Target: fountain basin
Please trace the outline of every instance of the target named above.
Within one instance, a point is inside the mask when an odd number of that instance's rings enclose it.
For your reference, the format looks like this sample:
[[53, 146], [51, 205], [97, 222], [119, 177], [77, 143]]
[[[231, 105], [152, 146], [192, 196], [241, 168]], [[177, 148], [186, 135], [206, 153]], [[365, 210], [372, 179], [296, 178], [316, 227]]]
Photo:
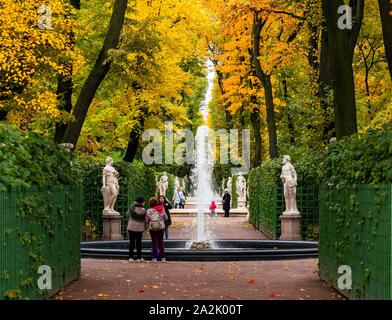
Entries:
[[[165, 248], [166, 258], [170, 261], [229, 261], [264, 260], [281, 260], [313, 258], [318, 257], [318, 246], [317, 242], [303, 241], [252, 240], [214, 240], [214, 248], [210, 249], [190, 249], [190, 240], [165, 240]], [[128, 250], [129, 242], [125, 240], [121, 241], [103, 241], [83, 242], [81, 245], [81, 257], [86, 258], [125, 259], [128, 257]], [[151, 240], [143, 240], [143, 248], [142, 255], [148, 261], [151, 257]]]

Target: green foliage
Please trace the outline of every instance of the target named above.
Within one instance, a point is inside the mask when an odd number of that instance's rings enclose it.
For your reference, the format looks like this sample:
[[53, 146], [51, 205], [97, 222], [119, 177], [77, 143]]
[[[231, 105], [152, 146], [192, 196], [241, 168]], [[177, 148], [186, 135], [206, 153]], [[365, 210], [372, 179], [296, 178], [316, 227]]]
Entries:
[[324, 182], [337, 188], [360, 184], [369, 184], [392, 183], [392, 126], [385, 125], [380, 129], [369, 129], [365, 134], [357, 134], [338, 142], [331, 144], [328, 149], [328, 155], [323, 164], [325, 171], [323, 175]]
[[0, 187], [19, 186], [30, 186], [35, 185], [41, 187], [59, 185], [71, 185], [75, 183], [70, 160], [70, 156], [65, 150], [58, 147], [54, 143], [32, 133], [24, 133], [17, 131], [6, 125], [0, 123]]

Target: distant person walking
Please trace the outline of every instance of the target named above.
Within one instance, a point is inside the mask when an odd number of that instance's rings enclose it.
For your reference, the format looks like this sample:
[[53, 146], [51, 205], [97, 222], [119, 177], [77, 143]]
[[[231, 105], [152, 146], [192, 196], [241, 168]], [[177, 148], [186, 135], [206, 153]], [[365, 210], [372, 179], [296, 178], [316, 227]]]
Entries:
[[169, 238], [169, 228], [172, 223], [172, 221], [170, 211], [173, 208], [171, 202], [167, 200], [167, 198], [166, 197], [161, 195], [159, 199], [160, 200], [160, 204], [164, 207], [165, 212], [168, 218], [165, 222], [165, 239], [168, 240]]
[[185, 199], [185, 194], [182, 188], [178, 188], [176, 193], [174, 194], [173, 199], [175, 209], [177, 209], [177, 207], [178, 205], [180, 209], [184, 209]]
[[223, 207], [224, 213], [224, 217], [229, 217], [230, 211], [231, 196], [228, 189], [225, 189], [224, 194], [222, 200]]
[[151, 237], [153, 253], [153, 257], [152, 262], [158, 262], [158, 248], [160, 253], [160, 258], [162, 262], [166, 262], [163, 237], [165, 228], [165, 222], [168, 218], [164, 207], [161, 203], [159, 198], [154, 197], [149, 199], [150, 209], [147, 210], [146, 215], [145, 222], [149, 224], [150, 233]]
[[[145, 226], [146, 210], [144, 207], [145, 203], [145, 199], [139, 196], [135, 200], [135, 202], [132, 207], [128, 210], [127, 214], [127, 218], [129, 219], [127, 228], [129, 236], [130, 241], [129, 248], [129, 256], [128, 258], [130, 262], [135, 262], [133, 261], [142, 262], [145, 260], [142, 257], [142, 237], [145, 230]], [[134, 259], [134, 253], [135, 245], [136, 243], [137, 255], [137, 260]]]

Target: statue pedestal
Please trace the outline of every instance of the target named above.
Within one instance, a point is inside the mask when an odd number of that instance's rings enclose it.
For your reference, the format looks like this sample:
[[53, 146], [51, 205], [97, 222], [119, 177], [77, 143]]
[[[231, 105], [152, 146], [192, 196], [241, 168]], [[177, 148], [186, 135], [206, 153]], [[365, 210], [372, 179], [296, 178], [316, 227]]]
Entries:
[[106, 214], [104, 213], [102, 219], [103, 217], [103, 233], [102, 240], [123, 240], [123, 237], [121, 233], [121, 218], [120, 214]]
[[240, 208], [245, 208], [246, 206], [246, 200], [240, 199], [238, 199], [237, 202], [237, 207]]
[[300, 214], [283, 214], [280, 216], [281, 224], [281, 233], [280, 240], [302, 240], [301, 229], [301, 218], [302, 218]]

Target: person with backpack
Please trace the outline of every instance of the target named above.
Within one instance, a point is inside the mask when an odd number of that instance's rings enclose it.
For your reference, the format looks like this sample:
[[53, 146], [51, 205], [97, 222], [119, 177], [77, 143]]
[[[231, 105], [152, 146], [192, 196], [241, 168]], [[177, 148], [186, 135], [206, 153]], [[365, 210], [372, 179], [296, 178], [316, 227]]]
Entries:
[[[128, 224], [127, 228], [129, 236], [130, 241], [129, 250], [129, 262], [133, 262], [135, 261], [140, 262], [144, 262], [144, 259], [142, 257], [142, 237], [145, 230], [146, 209], [144, 208], [145, 200], [143, 197], [140, 196], [135, 199], [135, 202], [131, 208], [127, 211]], [[136, 243], [137, 256], [137, 260], [134, 259], [134, 255], [135, 243]]]
[[170, 214], [170, 210], [173, 208], [171, 202], [167, 200], [167, 198], [166, 197], [161, 195], [159, 199], [162, 206], [163, 204], [165, 211], [165, 212], [168, 218], [165, 222], [165, 239], [168, 240], [169, 236], [169, 227], [172, 223], [171, 215]]
[[151, 237], [153, 253], [153, 257], [152, 262], [158, 262], [158, 248], [160, 253], [160, 258], [162, 262], [166, 262], [164, 247], [164, 241], [163, 239], [165, 227], [165, 221], [169, 220], [165, 211], [165, 207], [161, 204], [160, 199], [156, 197], [149, 198], [150, 209], [147, 210], [146, 215], [145, 222], [148, 223]]

